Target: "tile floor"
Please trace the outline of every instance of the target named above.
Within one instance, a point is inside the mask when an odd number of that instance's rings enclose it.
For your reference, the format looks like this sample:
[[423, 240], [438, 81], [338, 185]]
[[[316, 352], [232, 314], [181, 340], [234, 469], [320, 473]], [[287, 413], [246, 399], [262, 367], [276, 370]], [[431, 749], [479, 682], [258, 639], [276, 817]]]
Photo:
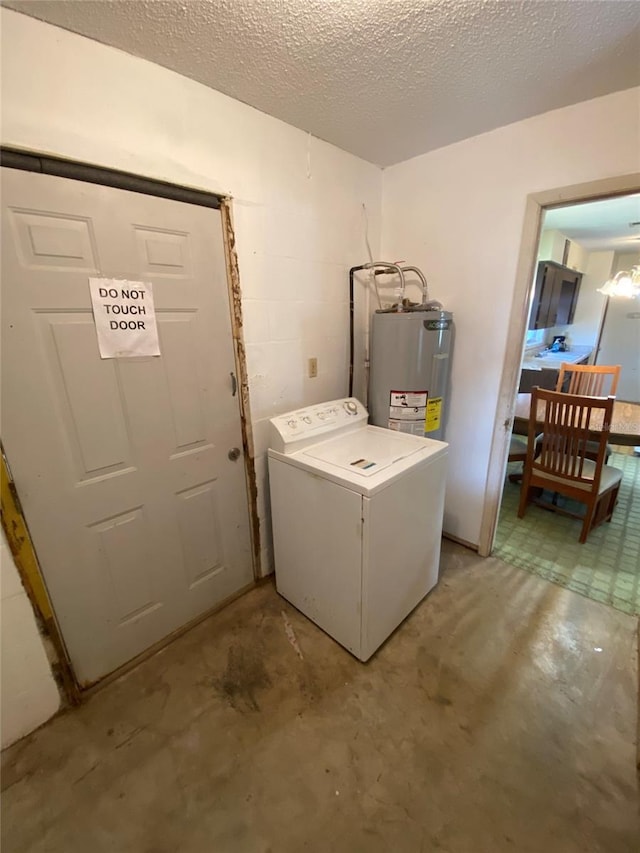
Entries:
[[[619, 448], [611, 456], [610, 464], [624, 471], [616, 507], [611, 522], [600, 525], [590, 533], [585, 544], [578, 541], [582, 522], [530, 504], [523, 519], [517, 517], [520, 486], [506, 481], [493, 553], [508, 563], [633, 615], [640, 615], [640, 458], [628, 452], [632, 448]], [[509, 465], [509, 472], [519, 470], [522, 466], [517, 463]], [[581, 505], [575, 503], [573, 511], [583, 511]], [[560, 505], [567, 501], [560, 496]]]

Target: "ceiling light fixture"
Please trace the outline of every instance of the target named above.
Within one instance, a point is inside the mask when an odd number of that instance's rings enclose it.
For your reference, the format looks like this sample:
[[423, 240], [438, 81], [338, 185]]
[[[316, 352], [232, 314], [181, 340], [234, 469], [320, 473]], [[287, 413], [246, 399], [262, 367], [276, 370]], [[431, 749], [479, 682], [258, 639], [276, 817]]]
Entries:
[[613, 277], [606, 281], [602, 287], [596, 290], [606, 296], [633, 298], [640, 296], [640, 265], [632, 267], [630, 271], [620, 271]]

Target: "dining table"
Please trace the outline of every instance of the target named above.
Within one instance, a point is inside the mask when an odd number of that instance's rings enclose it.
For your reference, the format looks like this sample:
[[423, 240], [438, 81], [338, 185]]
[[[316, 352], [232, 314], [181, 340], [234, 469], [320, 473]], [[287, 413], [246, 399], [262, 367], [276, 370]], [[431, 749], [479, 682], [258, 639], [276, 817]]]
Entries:
[[[609, 444], [640, 447], [640, 403], [623, 401], [615, 399], [614, 403], [609, 440]], [[527, 434], [531, 407], [531, 393], [518, 393], [514, 413], [513, 432], [519, 434]], [[544, 401], [539, 401], [536, 420], [537, 428], [541, 430], [544, 408]]]

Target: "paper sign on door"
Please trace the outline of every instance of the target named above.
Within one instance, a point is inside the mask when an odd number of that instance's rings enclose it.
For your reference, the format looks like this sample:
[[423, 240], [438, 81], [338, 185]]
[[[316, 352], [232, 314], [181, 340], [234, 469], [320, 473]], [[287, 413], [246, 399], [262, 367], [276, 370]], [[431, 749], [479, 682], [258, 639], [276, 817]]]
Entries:
[[99, 348], [101, 358], [156, 356], [160, 354], [152, 287], [152, 283], [104, 278], [90, 278], [89, 283]]

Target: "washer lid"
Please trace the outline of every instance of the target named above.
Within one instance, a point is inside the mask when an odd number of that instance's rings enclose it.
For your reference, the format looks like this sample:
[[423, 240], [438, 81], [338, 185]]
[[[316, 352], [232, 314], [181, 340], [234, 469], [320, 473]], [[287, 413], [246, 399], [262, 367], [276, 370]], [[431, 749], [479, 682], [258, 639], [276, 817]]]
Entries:
[[302, 452], [300, 456], [309, 457], [338, 467], [362, 477], [370, 477], [416, 453], [424, 451], [424, 442], [413, 436], [398, 433], [388, 430], [373, 431], [369, 428], [365, 428], [313, 446]]

